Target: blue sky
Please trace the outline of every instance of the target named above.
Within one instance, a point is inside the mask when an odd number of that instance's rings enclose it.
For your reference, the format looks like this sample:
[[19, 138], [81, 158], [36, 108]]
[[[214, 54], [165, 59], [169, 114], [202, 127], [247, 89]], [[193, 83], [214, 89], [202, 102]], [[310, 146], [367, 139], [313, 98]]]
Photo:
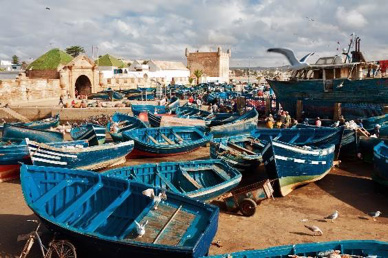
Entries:
[[15, 53], [22, 61], [37, 57], [54, 47], [65, 48], [72, 45], [82, 45], [90, 56], [92, 47], [97, 45], [100, 56], [109, 53], [119, 58], [132, 59], [151, 59], [185, 61], [184, 51], [187, 46], [190, 50], [215, 51], [218, 46], [232, 50], [231, 66], [272, 66], [288, 64], [283, 57], [275, 54], [266, 53], [266, 49], [273, 47], [287, 47], [293, 49], [299, 58], [309, 52], [317, 52], [309, 61], [314, 61], [317, 57], [337, 54], [337, 41], [341, 43], [340, 47], [345, 48], [350, 38], [350, 34], [354, 32], [361, 37], [361, 49], [368, 60], [388, 59], [388, 35], [385, 31], [388, 24], [387, 13], [388, 1], [368, 1], [302, 0], [298, 1], [272, 0], [255, 1], [249, 0], [152, 0], [144, 1], [126, 0], [110, 1], [96, 0], [92, 1], [62, 0], [0, 0], [0, 15], [3, 21], [0, 25], [0, 59], [10, 59]]

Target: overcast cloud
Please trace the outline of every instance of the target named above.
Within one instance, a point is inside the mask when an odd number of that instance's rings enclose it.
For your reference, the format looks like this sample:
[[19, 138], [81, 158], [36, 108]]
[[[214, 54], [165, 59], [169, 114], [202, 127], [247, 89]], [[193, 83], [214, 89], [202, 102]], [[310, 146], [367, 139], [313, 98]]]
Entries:
[[272, 47], [287, 47], [293, 49], [300, 58], [308, 52], [316, 52], [312, 60], [322, 56], [337, 54], [337, 42], [341, 42], [341, 48], [345, 48], [349, 41], [352, 31], [361, 37], [361, 49], [368, 60], [388, 59], [388, 34], [386, 30], [388, 23], [387, 13], [388, 1], [348, 1], [300, 0], [294, 1], [276, 0], [252, 1], [244, 0], [148, 0], [144, 1], [128, 0], [109, 1], [105, 0], [84, 1], [76, 0], [0, 0], [0, 59], [9, 59], [15, 54], [26, 61], [39, 56], [50, 49], [56, 47], [63, 49], [72, 45], [79, 45], [84, 47], [90, 57], [92, 46], [97, 46], [99, 55], [110, 54], [119, 58], [132, 59], [151, 59], [185, 61], [184, 51], [187, 46], [192, 52], [198, 49], [202, 51], [215, 50], [219, 45], [226, 51], [229, 47], [232, 51], [231, 66], [272, 66], [288, 64], [282, 56], [266, 53], [266, 49]]

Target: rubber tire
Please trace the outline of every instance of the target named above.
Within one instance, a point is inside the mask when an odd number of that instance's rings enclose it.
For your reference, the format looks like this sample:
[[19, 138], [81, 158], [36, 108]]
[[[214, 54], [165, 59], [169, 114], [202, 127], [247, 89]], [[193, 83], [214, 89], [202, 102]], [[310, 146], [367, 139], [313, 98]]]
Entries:
[[239, 203], [239, 207], [241, 212], [244, 216], [252, 216], [255, 214], [257, 205], [255, 201], [249, 198], [245, 198]]
[[55, 240], [50, 243], [50, 248], [48, 249], [46, 257], [49, 258], [77, 258], [76, 250], [73, 244], [66, 240]]

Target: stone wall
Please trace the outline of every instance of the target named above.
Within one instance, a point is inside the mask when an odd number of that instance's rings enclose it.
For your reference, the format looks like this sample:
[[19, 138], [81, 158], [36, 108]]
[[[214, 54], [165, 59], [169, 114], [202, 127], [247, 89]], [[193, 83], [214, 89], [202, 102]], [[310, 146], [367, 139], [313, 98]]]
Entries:
[[59, 98], [61, 91], [59, 79], [34, 79], [26, 78], [23, 74], [16, 79], [12, 80], [0, 80], [0, 102], [3, 104], [13, 101], [40, 99], [55, 98]]
[[56, 70], [27, 70], [26, 73], [27, 77], [28, 77], [31, 79], [43, 78], [46, 79], [59, 79], [59, 72]]
[[190, 70], [191, 77], [195, 77], [193, 72], [196, 70], [202, 70], [206, 77], [218, 77], [222, 78], [225, 82], [229, 82], [229, 67], [230, 49], [226, 53], [222, 51], [219, 47], [217, 52], [197, 52], [189, 53], [186, 48], [187, 65]]

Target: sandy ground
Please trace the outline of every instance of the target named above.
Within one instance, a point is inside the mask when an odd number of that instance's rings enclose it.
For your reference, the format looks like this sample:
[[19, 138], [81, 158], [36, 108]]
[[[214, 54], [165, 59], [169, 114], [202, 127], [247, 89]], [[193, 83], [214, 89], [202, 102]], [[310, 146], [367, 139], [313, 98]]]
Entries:
[[[219, 199], [212, 203], [221, 206], [218, 229], [214, 241], [220, 241], [221, 247], [211, 245], [210, 254], [217, 254], [242, 250], [262, 248], [279, 245], [346, 239], [374, 239], [388, 241], [388, 195], [375, 192], [370, 176], [372, 166], [356, 161], [343, 162], [340, 169], [336, 168], [321, 181], [299, 188], [286, 197], [263, 201], [254, 216], [250, 217], [225, 212]], [[27, 220], [35, 217], [24, 201], [19, 180], [0, 184], [0, 257], [20, 255], [24, 242], [16, 242], [17, 235], [29, 232], [36, 226]], [[127, 161], [127, 165], [166, 161], [189, 160], [205, 158], [209, 158], [209, 148], [204, 147], [194, 152], [178, 156], [158, 159], [138, 159]], [[323, 236], [313, 236], [303, 225], [318, 225], [324, 232]], [[255, 180], [265, 171], [262, 166], [258, 171], [244, 176], [244, 183]], [[338, 210], [341, 216], [333, 223], [322, 219], [333, 211]], [[365, 213], [376, 210], [382, 211], [383, 215], [375, 221], [369, 218]], [[39, 257], [39, 251], [35, 245], [32, 257]], [[45, 240], [49, 240], [52, 236], [46, 231], [44, 235]], [[77, 250], [83, 252], [83, 248], [77, 245]]]

